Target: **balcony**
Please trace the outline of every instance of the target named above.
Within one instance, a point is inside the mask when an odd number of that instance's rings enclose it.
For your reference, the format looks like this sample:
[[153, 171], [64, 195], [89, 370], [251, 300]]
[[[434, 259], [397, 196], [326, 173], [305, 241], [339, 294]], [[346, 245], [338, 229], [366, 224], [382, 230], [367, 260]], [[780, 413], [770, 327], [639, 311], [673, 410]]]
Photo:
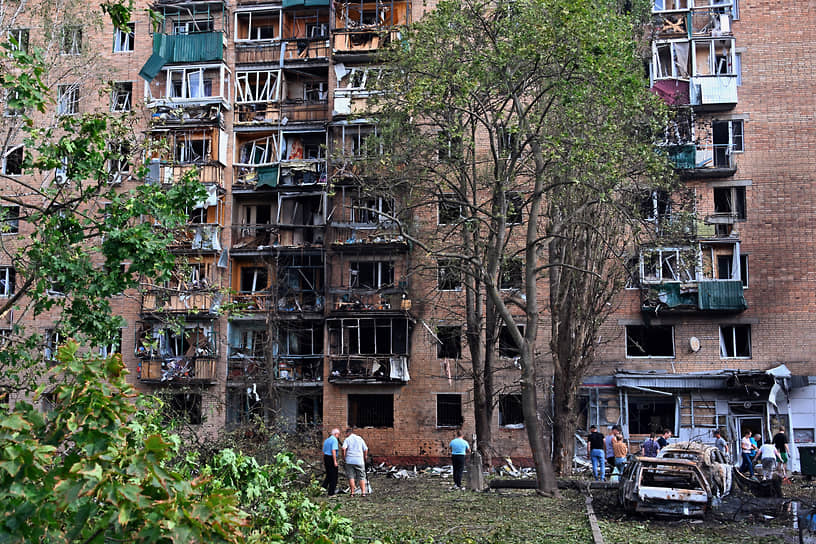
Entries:
[[181, 179], [191, 171], [197, 171], [199, 182], [205, 185], [214, 185], [221, 188], [224, 188], [224, 178], [223, 174], [224, 166], [217, 162], [209, 162], [198, 164], [185, 164], [173, 163], [157, 160], [152, 160], [148, 165], [148, 175], [145, 182], [166, 185], [173, 185], [179, 183]]
[[152, 81], [166, 64], [200, 63], [224, 60], [224, 32], [203, 32], [187, 34], [173, 34], [153, 33], [153, 53], [140, 71], [139, 75], [148, 82]]
[[145, 105], [154, 110], [151, 117], [151, 123], [190, 123], [194, 121], [221, 122], [219, 107], [229, 110], [231, 103], [229, 80], [229, 71], [224, 64], [208, 64], [204, 65], [177, 67], [167, 67], [162, 70], [161, 75], [156, 77], [151, 85], [145, 85]]
[[270, 291], [259, 291], [248, 293], [237, 293], [233, 295], [232, 302], [237, 308], [237, 313], [247, 313], [251, 314], [269, 312], [274, 306], [275, 297]]
[[403, 298], [405, 291], [401, 288], [389, 287], [378, 290], [364, 290], [344, 288], [332, 289], [329, 294], [329, 306], [334, 313], [368, 312], [384, 312], [407, 311], [411, 309], [411, 299]]
[[335, 252], [342, 253], [374, 254], [379, 253], [403, 253], [408, 251], [410, 246], [406, 239], [392, 230], [374, 230], [350, 228], [333, 228], [334, 242], [330, 245]]
[[209, 290], [205, 291], [190, 289], [177, 289], [152, 287], [142, 294], [141, 313], [184, 314], [210, 314], [216, 318], [215, 310], [220, 303], [220, 295]]
[[291, 190], [300, 188], [312, 190], [320, 186], [325, 186], [327, 181], [325, 166], [325, 160], [292, 160], [275, 164], [255, 166], [235, 166], [233, 186], [233, 191], [249, 191], [267, 189]]
[[323, 36], [322, 38], [295, 38], [269, 42], [264, 42], [251, 44], [247, 43], [236, 43], [235, 50], [236, 64], [280, 64], [282, 59], [284, 65], [320, 64], [328, 63], [329, 52], [329, 41]]
[[741, 280], [705, 280], [688, 282], [669, 282], [645, 286], [642, 291], [641, 312], [657, 314], [692, 312], [730, 313], [738, 313], [747, 309], [747, 304], [743, 294], [743, 285]]
[[381, 29], [374, 27], [369, 29], [358, 29], [348, 30], [344, 29], [334, 30], [332, 38], [334, 51], [336, 55], [340, 55], [344, 57], [360, 57], [360, 60], [365, 60], [367, 56], [383, 47], [391, 41], [397, 39], [399, 34], [398, 30], [394, 29]]
[[365, 384], [392, 384], [401, 385], [407, 383], [410, 379], [407, 356], [403, 355], [365, 356], [358, 355], [354, 356], [331, 356], [331, 370], [328, 381], [334, 384], [352, 384], [356, 385]]
[[294, 123], [308, 123], [323, 122], [328, 120], [328, 100], [315, 101], [293, 100], [280, 103], [257, 103], [237, 105], [235, 112], [235, 124], [240, 125], [262, 125], [283, 123], [287, 125]]
[[315, 385], [321, 383], [323, 379], [323, 359], [322, 355], [296, 355], [282, 354], [276, 358], [273, 371], [273, 378], [277, 381], [284, 382], [289, 385]]
[[192, 383], [205, 384], [215, 384], [217, 379], [217, 359], [209, 357], [169, 357], [164, 359], [154, 358], [146, 358], [141, 360], [137, 368], [137, 374], [140, 381], [147, 383], [161, 383], [188, 384]]
[[692, 77], [689, 86], [689, 104], [702, 111], [725, 111], [733, 108], [738, 103], [737, 82], [737, 74], [720, 74], [719, 75], [697, 76]]
[[670, 159], [683, 178], [716, 178], [733, 176], [737, 170], [733, 152], [733, 145], [727, 144], [701, 145], [686, 144], [675, 146], [667, 146], [667, 151]]
[[213, 251], [218, 252], [222, 250], [220, 238], [222, 227], [216, 224], [197, 224], [193, 225], [188, 225], [175, 230], [173, 239], [168, 248], [176, 252], [191, 251]]

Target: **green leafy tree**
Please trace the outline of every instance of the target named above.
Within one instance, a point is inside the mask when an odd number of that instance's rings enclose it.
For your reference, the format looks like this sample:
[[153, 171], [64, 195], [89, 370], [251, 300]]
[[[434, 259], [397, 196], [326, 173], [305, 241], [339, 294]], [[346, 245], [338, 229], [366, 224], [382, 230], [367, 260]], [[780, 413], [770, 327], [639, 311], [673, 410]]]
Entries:
[[[503, 324], [516, 350], [525, 426], [538, 475], [538, 492], [557, 493], [550, 457], [547, 419], [551, 419], [556, 437], [574, 434], [576, 391], [590, 362], [598, 331], [623, 283], [624, 262], [645, 230], [637, 209], [643, 193], [671, 185], [664, 160], [654, 151], [653, 136], [666, 121], [663, 111], [646, 89], [636, 53], [636, 25], [642, 10], [621, 12], [615, 2], [548, 0], [467, 0], [463, 2], [444, 1], [408, 30], [383, 59], [390, 68], [371, 109], [379, 117], [380, 144], [389, 152], [369, 165], [368, 178], [384, 180], [384, 187], [402, 187], [410, 206], [454, 206], [460, 214], [450, 225], [436, 229], [402, 223], [406, 234], [432, 258], [456, 263], [466, 279], [468, 341], [488, 350], [497, 326]], [[474, 365], [474, 397], [478, 403], [490, 397], [476, 394], [488, 381], [489, 365]], [[514, 261], [521, 264], [520, 280], [513, 290], [502, 289]], [[549, 397], [550, 382], [558, 392], [552, 414], [539, 401]], [[567, 454], [563, 440], [556, 439], [556, 460]], [[539, 335], [549, 320], [553, 332], [549, 343]], [[543, 372], [550, 360], [554, 361], [552, 383]]]

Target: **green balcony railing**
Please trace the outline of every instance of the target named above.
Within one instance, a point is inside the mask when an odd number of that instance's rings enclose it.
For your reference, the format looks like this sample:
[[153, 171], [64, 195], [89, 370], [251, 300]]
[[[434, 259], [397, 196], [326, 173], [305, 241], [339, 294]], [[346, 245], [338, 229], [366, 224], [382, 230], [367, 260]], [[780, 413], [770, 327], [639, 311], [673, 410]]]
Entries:
[[215, 61], [223, 60], [223, 32], [218, 32], [207, 32], [182, 35], [171, 35], [160, 33], [153, 33], [153, 53], [141, 70], [140, 76], [150, 82], [159, 72], [166, 63], [191, 63]]

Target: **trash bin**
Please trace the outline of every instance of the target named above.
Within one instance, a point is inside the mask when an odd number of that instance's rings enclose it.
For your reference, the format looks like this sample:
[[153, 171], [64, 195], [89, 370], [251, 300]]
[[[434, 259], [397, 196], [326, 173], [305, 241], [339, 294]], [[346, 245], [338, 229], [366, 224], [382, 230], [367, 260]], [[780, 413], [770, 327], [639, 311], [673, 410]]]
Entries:
[[816, 476], [816, 446], [799, 446], [798, 449], [799, 453], [801, 474], [805, 476]]

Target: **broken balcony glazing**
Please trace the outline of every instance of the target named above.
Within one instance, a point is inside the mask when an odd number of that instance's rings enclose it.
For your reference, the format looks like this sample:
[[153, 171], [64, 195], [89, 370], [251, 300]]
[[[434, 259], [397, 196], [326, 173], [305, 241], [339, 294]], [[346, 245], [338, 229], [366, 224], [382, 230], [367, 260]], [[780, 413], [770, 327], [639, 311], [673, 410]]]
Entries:
[[138, 376], [142, 382], [151, 382], [214, 383], [216, 379], [217, 357], [217, 336], [216, 323], [209, 321], [189, 322], [173, 326], [162, 323], [143, 323], [137, 335], [136, 348], [136, 355], [139, 359]]
[[335, 53], [346, 54], [367, 54], [377, 50], [398, 37], [399, 33], [397, 27], [406, 25], [409, 21], [410, 7], [410, 2], [404, 1], [384, 1], [346, 0], [338, 3], [335, 9], [335, 16], [333, 32], [333, 47]]

